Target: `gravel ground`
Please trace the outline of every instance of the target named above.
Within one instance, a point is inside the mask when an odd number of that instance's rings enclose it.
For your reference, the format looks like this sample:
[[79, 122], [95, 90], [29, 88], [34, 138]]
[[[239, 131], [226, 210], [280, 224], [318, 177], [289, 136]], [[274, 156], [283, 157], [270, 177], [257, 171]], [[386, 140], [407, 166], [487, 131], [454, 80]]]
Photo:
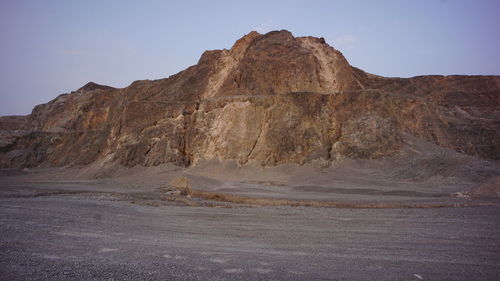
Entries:
[[282, 207], [251, 207], [234, 205], [230, 208], [188, 207], [166, 202], [160, 206], [133, 204], [129, 201], [91, 193], [39, 195], [0, 188], [0, 280], [7, 280], [500, 280], [500, 207], [496, 203], [478, 207], [419, 209], [361, 209]]

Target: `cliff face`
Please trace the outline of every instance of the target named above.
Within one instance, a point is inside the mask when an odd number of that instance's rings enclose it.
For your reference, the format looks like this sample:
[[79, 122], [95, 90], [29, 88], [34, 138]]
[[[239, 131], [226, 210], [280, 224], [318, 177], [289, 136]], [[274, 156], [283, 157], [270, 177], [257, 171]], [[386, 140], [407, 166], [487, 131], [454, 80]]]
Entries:
[[500, 76], [423, 76], [405, 79], [379, 77], [350, 66], [341, 53], [326, 44], [324, 40], [312, 37], [294, 37], [287, 31], [276, 31], [263, 35], [252, 32], [237, 41], [230, 50], [207, 51], [201, 57], [198, 64], [166, 79], [151, 81], [136, 81], [126, 88], [118, 89], [90, 83], [72, 93], [62, 95], [47, 104], [37, 106], [29, 116], [0, 118], [0, 167], [29, 167], [43, 165], [87, 164], [97, 160], [116, 161], [128, 166], [139, 165], [149, 166], [169, 162], [186, 166], [195, 164], [204, 159], [233, 159], [242, 164], [252, 160], [268, 166], [288, 162], [302, 163], [313, 162], [324, 164], [347, 157], [360, 158], [376, 158], [396, 154], [403, 145], [403, 132], [454, 150], [488, 159], [500, 160]]

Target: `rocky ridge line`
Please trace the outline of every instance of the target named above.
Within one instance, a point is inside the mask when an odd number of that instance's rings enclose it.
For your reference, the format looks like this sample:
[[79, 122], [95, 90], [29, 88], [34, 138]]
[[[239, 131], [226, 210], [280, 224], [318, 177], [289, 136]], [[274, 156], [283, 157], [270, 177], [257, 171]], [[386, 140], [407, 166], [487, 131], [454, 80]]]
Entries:
[[324, 165], [347, 157], [370, 159], [393, 155], [404, 145], [403, 133], [467, 154], [494, 160], [500, 159], [500, 76], [420, 76], [412, 78], [387, 78], [369, 74], [350, 65], [340, 52], [328, 45], [322, 38], [306, 37], [294, 37], [290, 32], [283, 30], [261, 35], [253, 31], [237, 41], [230, 50], [205, 51], [197, 64], [166, 79], [136, 81], [126, 88], [120, 89], [89, 83], [75, 92], [61, 95], [48, 103], [35, 107], [31, 115], [20, 117], [0, 117], [0, 167], [18, 167], [82, 165], [99, 160], [111, 162], [117, 161], [126, 166], [142, 165], [152, 166], [170, 162], [186, 167], [208, 159], [231, 159], [243, 164], [251, 161], [266, 165], [275, 165], [288, 162], [301, 164], [315, 162]]

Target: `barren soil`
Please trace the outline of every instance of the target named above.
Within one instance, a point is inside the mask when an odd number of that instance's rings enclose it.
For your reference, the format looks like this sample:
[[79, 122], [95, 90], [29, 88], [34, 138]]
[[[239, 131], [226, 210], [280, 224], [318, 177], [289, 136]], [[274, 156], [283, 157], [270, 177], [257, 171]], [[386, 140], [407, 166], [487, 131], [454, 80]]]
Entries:
[[498, 280], [500, 273], [498, 262], [500, 258], [500, 214], [498, 205], [461, 208], [406, 209], [367, 209], [288, 207], [235, 207], [231, 208], [185, 207], [168, 204], [157, 207], [116, 200], [112, 197], [91, 196], [80, 194], [16, 198], [2, 194], [0, 201], [0, 274], [3, 280], [419, 280], [419, 276], [426, 280]]
[[[500, 276], [500, 203], [498, 199], [458, 198], [450, 196], [453, 192], [470, 190], [476, 183], [464, 179], [481, 178], [497, 172], [492, 163], [481, 168], [483, 164], [464, 157], [470, 174], [444, 177], [443, 173], [454, 174], [451, 170], [442, 171], [434, 177], [418, 178], [425, 169], [420, 158], [412, 157], [414, 171], [394, 159], [375, 161], [344, 161], [341, 166], [324, 168], [290, 165], [268, 168], [257, 166], [239, 167], [233, 162], [204, 164], [188, 169], [167, 165], [151, 168], [100, 167], [42, 168], [27, 170], [2, 170], [0, 179], [0, 275], [2, 280], [422, 280], [498, 280]], [[202, 198], [183, 196], [170, 188], [168, 182], [179, 176], [187, 177], [194, 190], [253, 199], [242, 204], [223, 201], [224, 197]], [[304, 207], [296, 202], [317, 202], [341, 204], [324, 207]], [[291, 204], [257, 204], [282, 200]], [[444, 153], [442, 159], [459, 161]], [[425, 157], [427, 165], [434, 163]]]

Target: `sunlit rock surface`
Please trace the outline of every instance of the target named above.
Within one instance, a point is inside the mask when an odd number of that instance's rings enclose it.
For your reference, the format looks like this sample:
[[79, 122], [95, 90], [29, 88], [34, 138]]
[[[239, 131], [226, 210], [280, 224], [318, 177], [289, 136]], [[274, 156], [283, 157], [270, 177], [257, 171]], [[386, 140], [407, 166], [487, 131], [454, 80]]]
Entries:
[[317, 162], [323, 165], [346, 158], [374, 159], [394, 155], [404, 146], [403, 133], [410, 135], [459, 152], [492, 160], [500, 160], [500, 76], [421, 76], [410, 78], [387, 78], [369, 74], [350, 65], [341, 53], [325, 43], [324, 39], [311, 37], [294, 37], [289, 31], [281, 30], [262, 35], [253, 31], [237, 41], [230, 50], [214, 50], [203, 53], [198, 64], [166, 79], [136, 81], [126, 88], [120, 89], [89, 83], [76, 91], [61, 95], [48, 103], [35, 107], [31, 115], [0, 117], [0, 167], [22, 167], [79, 165], [104, 160], [130, 166], [138, 165], [153, 166], [169, 162], [184, 166], [195, 165], [201, 161], [210, 159], [231, 160], [244, 164], [251, 160], [266, 165], [275, 165], [288, 162], [299, 164]]

